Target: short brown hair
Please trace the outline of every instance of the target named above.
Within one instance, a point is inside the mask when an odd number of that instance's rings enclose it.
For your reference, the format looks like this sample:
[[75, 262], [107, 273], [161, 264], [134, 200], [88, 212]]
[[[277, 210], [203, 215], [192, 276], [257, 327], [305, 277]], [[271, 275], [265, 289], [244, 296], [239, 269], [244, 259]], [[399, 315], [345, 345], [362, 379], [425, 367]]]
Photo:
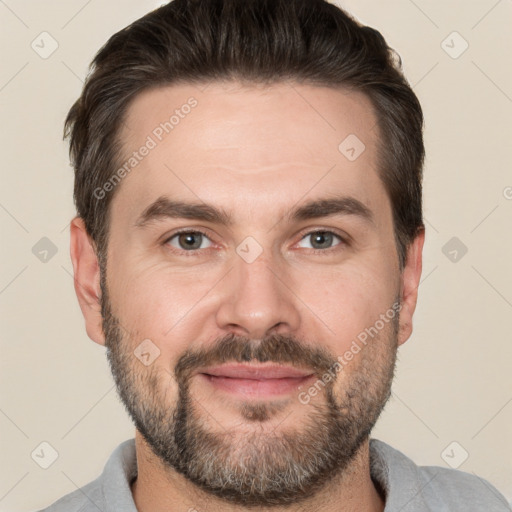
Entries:
[[130, 101], [139, 93], [151, 87], [184, 83], [199, 84], [217, 80], [233, 80], [266, 84], [289, 80], [315, 85], [358, 90], [368, 95], [375, 110], [380, 134], [379, 157], [380, 176], [391, 201], [400, 268], [404, 266], [407, 247], [424, 226], [422, 217], [423, 115], [419, 101], [401, 72], [401, 61], [377, 30], [360, 24], [338, 7], [323, 0], [174, 0], [146, 15], [112, 36], [95, 56], [81, 95], [71, 108], [65, 122], [64, 137], [70, 136], [70, 156], [75, 170], [74, 199], [78, 215], [83, 218], [87, 231], [95, 244], [100, 263], [106, 259], [109, 224], [109, 206], [116, 189], [99, 200], [93, 192], [110, 179], [119, 165], [121, 146], [119, 132]]

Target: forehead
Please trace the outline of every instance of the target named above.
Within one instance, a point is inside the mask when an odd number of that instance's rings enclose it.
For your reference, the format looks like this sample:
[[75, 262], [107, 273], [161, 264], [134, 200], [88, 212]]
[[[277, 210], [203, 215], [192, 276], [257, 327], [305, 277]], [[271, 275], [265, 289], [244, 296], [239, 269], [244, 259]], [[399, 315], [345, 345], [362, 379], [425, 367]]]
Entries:
[[377, 150], [378, 132], [375, 115], [370, 100], [360, 92], [292, 83], [281, 83], [268, 86], [243, 86], [235, 82], [213, 83], [205, 87], [183, 84], [157, 88], [140, 93], [129, 106], [119, 137], [124, 150], [119, 167], [124, 166], [125, 171], [112, 205], [133, 216], [164, 193], [173, 198], [200, 200], [259, 212], [284, 201], [295, 202], [308, 195], [313, 196], [334, 191], [356, 197], [369, 206], [383, 199], [384, 190], [377, 173]]

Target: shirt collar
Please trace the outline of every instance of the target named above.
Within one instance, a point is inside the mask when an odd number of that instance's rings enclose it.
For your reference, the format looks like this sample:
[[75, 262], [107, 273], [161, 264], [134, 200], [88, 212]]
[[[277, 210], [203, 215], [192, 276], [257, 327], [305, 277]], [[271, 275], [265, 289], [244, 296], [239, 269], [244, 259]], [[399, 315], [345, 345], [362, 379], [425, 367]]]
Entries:
[[426, 504], [421, 490], [425, 484], [421, 482], [418, 472], [418, 466], [409, 458], [398, 450], [377, 439], [370, 439], [370, 472], [373, 481], [378, 483], [385, 493], [385, 507], [384, 512], [430, 512], [430, 508]]

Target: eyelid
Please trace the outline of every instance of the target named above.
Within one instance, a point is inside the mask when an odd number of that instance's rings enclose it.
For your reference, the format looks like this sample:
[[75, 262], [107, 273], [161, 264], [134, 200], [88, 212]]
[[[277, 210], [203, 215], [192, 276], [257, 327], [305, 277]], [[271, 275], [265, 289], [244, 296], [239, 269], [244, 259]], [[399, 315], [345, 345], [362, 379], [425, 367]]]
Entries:
[[[351, 245], [352, 241], [352, 237], [345, 232], [331, 227], [308, 227], [299, 233], [299, 239], [294, 245], [294, 247], [308, 236], [320, 232], [331, 233], [340, 239], [340, 243], [326, 249], [307, 249], [310, 251], [316, 253], [328, 253], [336, 250], [339, 245]], [[185, 227], [172, 232], [172, 233], [163, 237], [162, 245], [166, 245], [175, 237], [183, 233], [199, 233], [206, 237], [212, 244], [216, 244], [209, 234], [209, 230], [205, 228], [196, 228], [192, 226], [190, 227]], [[214, 247], [210, 247], [206, 249], [196, 249], [187, 251], [183, 249], [176, 248], [169, 245], [171, 252], [181, 255], [192, 256], [211, 249]]]
[[206, 236], [211, 239], [210, 230], [206, 228], [199, 228], [191, 226], [187, 226], [182, 228], [178, 228], [172, 231], [168, 234], [162, 235], [162, 240], [164, 243], [175, 236], [179, 234], [186, 233], [200, 233]]
[[[167, 234], [162, 237], [162, 244], [165, 245], [172, 239], [177, 236], [184, 233], [199, 233], [206, 237], [210, 242], [215, 243], [212, 238], [207, 229], [203, 228], [185, 227], [172, 232], [171, 234]], [[184, 251], [187, 252], [194, 252], [192, 251]]]
[[319, 232], [324, 232], [331, 233], [339, 237], [342, 242], [349, 245], [352, 241], [352, 237], [347, 233], [338, 229], [331, 227], [316, 227], [314, 228], [305, 228], [305, 230], [299, 233], [300, 237], [299, 242], [303, 240], [307, 236]]

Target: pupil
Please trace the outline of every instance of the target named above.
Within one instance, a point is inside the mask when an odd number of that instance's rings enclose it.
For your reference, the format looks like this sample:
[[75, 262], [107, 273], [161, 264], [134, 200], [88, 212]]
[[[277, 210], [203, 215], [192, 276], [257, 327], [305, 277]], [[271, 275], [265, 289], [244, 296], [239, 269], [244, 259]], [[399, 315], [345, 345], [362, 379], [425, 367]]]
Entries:
[[[198, 233], [188, 233], [180, 235], [180, 243], [182, 243], [185, 247], [186, 248], [199, 248], [201, 244], [201, 240], [200, 239], [201, 235]], [[198, 239], [194, 243], [194, 238]]]
[[314, 241], [313, 245], [317, 244], [318, 243], [322, 246], [326, 244], [329, 245], [330, 242], [332, 242], [332, 234], [325, 232], [318, 232], [318, 233], [314, 235]]

